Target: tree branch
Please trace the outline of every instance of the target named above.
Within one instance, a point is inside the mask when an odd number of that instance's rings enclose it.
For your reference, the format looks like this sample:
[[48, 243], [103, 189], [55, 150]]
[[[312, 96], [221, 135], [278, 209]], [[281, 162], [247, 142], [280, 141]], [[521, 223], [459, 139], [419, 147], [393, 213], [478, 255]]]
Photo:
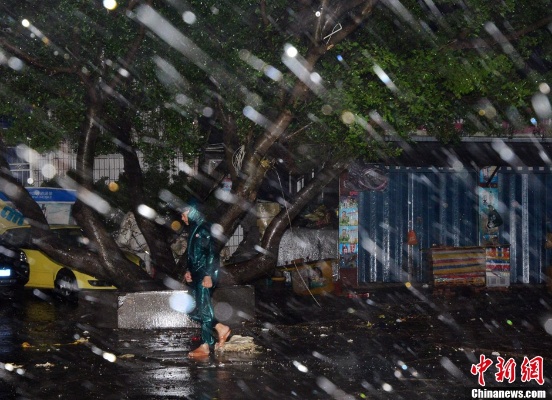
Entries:
[[522, 37], [538, 30], [546, 26], [552, 22], [552, 16], [548, 16], [540, 20], [521, 30], [504, 35], [502, 39], [491, 42], [481, 38], [476, 38], [468, 40], [464, 40], [456, 39], [449, 43], [446, 47], [454, 50], [471, 49], [491, 48], [497, 45], [502, 45], [517, 40]]
[[69, 67], [64, 68], [48, 66], [42, 63], [37, 59], [22, 51], [20, 49], [4, 39], [0, 39], [0, 47], [3, 47], [13, 54], [34, 67], [43, 71], [52, 76], [58, 74], [73, 74], [77, 72], [77, 68], [73, 67], [69, 68]]

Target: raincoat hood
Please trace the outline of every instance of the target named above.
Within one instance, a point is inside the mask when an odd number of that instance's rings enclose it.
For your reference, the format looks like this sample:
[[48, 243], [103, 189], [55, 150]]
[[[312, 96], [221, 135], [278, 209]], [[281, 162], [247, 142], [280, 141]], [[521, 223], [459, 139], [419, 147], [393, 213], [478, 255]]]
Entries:
[[197, 205], [194, 203], [188, 203], [184, 209], [185, 210], [189, 210], [188, 217], [189, 221], [194, 223], [194, 224], [198, 225], [202, 224], [205, 220], [205, 218], [203, 214], [199, 211]]

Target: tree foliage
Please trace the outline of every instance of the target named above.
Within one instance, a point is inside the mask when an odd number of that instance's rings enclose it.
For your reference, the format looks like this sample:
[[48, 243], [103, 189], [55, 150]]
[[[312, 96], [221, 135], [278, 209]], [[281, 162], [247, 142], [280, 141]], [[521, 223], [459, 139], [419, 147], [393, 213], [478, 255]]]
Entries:
[[[455, 142], [461, 135], [482, 134], [491, 136], [504, 134], [504, 125], [522, 127], [533, 117], [539, 122], [551, 117], [545, 106], [535, 113], [532, 101], [536, 93], [546, 96], [552, 62], [549, 1], [419, 0], [319, 0], [284, 1], [244, 0], [217, 3], [201, 1], [134, 2], [121, 0], [116, 9], [107, 11], [101, 2], [50, 0], [42, 2], [4, 1], [0, 45], [0, 59], [5, 77], [1, 91], [0, 115], [9, 116], [14, 122], [2, 137], [9, 145], [23, 143], [39, 151], [56, 148], [61, 141], [69, 141], [79, 151], [80, 163], [76, 173], [86, 187], [91, 156], [131, 147], [142, 151], [154, 181], [165, 186], [163, 201], [176, 208], [191, 192], [215, 205], [213, 215], [227, 237], [253, 205], [268, 170], [281, 163], [295, 172], [315, 171], [314, 185], [299, 193], [285, 212], [274, 220], [273, 231], [282, 233], [290, 214], [295, 215], [354, 157], [376, 162], [399, 151], [386, 140], [391, 136], [410, 140], [413, 133], [423, 131], [446, 142]], [[154, 171], [167, 171], [175, 154], [183, 154], [189, 163], [201, 154], [211, 134], [219, 133], [224, 146], [224, 161], [212, 177], [201, 172], [193, 179], [186, 177], [176, 186]], [[138, 199], [155, 208], [159, 207], [159, 190], [152, 190], [128, 176], [129, 207], [136, 208]], [[279, 239], [276, 233], [263, 239], [265, 265], [272, 263]], [[219, 179], [228, 174], [233, 178], [232, 193], [224, 196], [215, 191]], [[123, 204], [126, 199], [113, 196], [105, 192], [107, 200]]]

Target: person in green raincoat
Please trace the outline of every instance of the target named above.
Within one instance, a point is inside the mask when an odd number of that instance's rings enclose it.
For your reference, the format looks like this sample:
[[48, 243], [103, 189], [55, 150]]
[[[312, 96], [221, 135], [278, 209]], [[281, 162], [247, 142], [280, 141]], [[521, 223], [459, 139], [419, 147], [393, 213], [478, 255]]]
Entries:
[[[231, 332], [229, 327], [216, 321], [212, 303], [211, 296], [218, 279], [220, 261], [210, 227], [201, 213], [194, 205], [187, 205], [181, 215], [182, 221], [190, 227], [187, 250], [187, 270], [184, 277], [187, 283], [191, 286], [196, 303], [196, 307], [189, 317], [201, 324], [201, 345], [189, 353], [189, 357], [203, 357], [208, 356], [212, 348], [219, 349], [223, 347]], [[219, 339], [216, 343], [213, 334], [213, 328], [217, 333]]]

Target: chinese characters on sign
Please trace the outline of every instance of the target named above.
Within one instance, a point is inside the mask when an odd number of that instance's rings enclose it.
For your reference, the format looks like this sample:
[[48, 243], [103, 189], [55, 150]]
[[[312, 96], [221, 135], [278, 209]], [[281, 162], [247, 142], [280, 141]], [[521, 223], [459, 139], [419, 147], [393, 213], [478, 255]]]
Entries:
[[[543, 370], [543, 357], [537, 356], [531, 359], [525, 356], [520, 367], [520, 377], [522, 382], [528, 382], [534, 380], [540, 385], [544, 385]], [[494, 375], [496, 382], [504, 382], [513, 383], [516, 379], [516, 368], [517, 364], [515, 360], [511, 358], [506, 360], [498, 355], [495, 366], [497, 371]], [[480, 386], [485, 386], [484, 374], [494, 363], [493, 361], [482, 354], [477, 364], [472, 364], [470, 373], [478, 377], [478, 382]]]

